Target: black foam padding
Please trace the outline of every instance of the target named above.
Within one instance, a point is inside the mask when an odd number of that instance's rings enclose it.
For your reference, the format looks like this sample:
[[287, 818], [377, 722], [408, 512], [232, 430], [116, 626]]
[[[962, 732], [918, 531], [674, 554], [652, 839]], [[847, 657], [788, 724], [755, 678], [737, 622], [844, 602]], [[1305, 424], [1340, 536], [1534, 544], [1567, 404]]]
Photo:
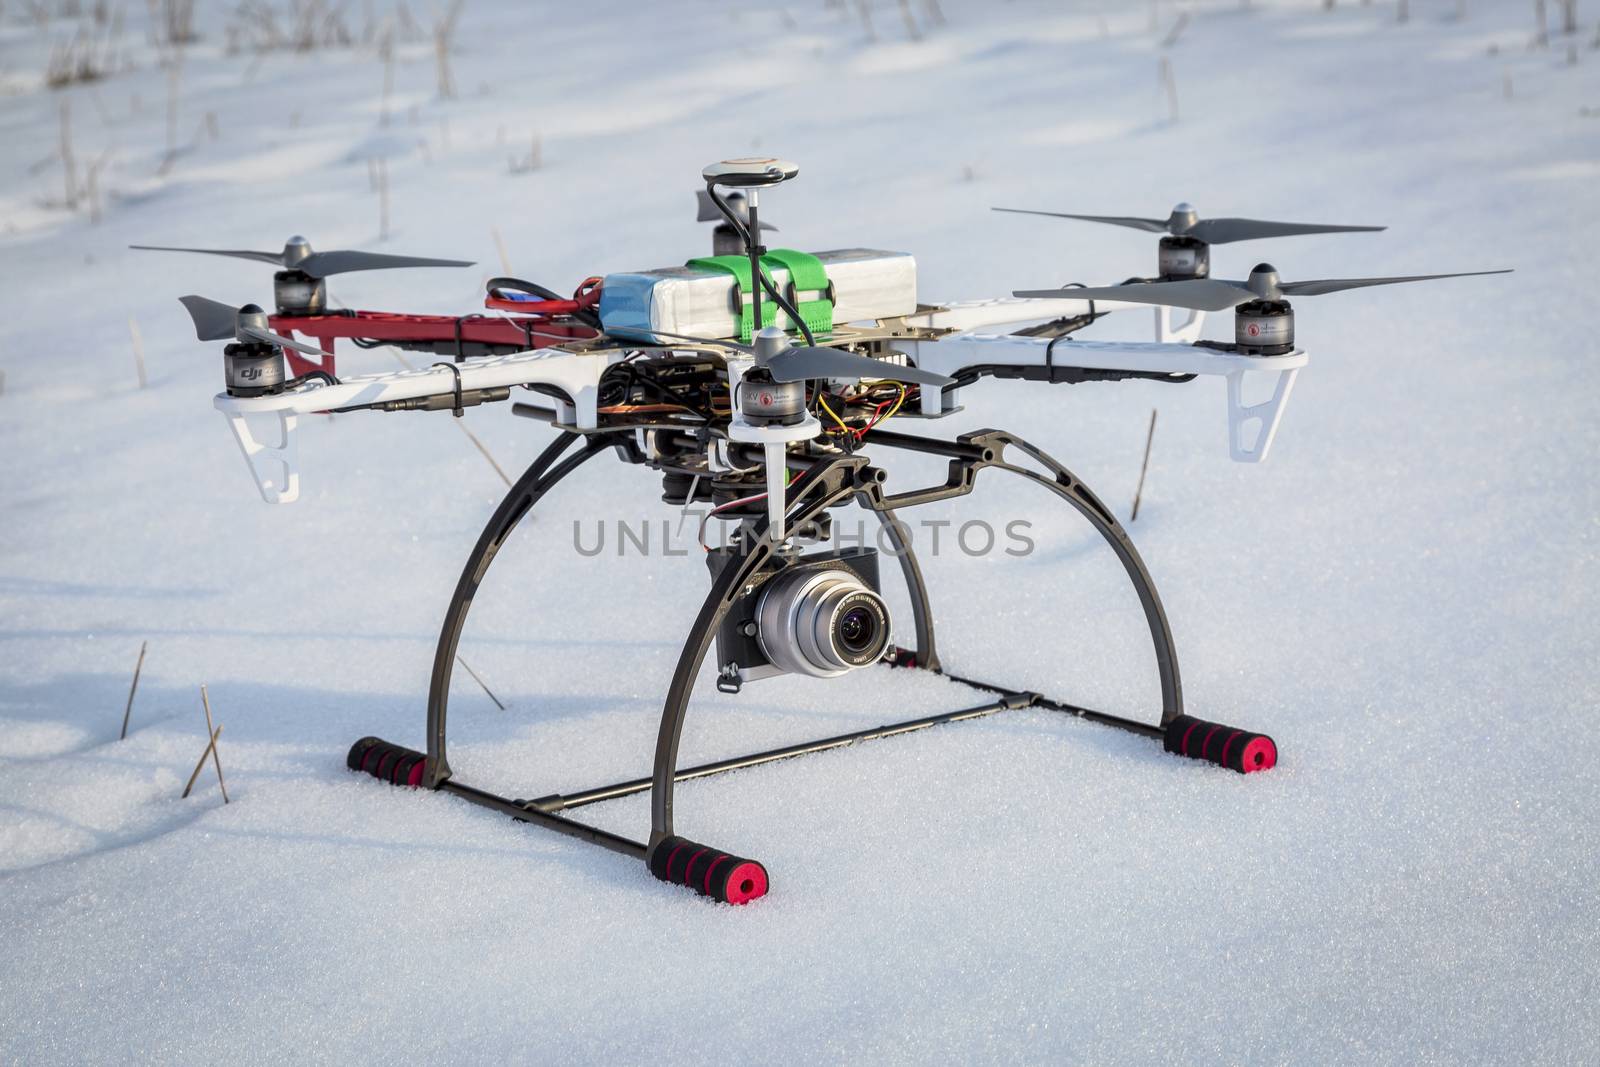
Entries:
[[718, 850], [708, 848], [702, 851], [698, 850], [686, 867], [684, 876], [685, 884], [703, 894], [708, 894], [706, 875], [716, 861], [728, 858], [726, 854]]
[[352, 748], [347, 758], [347, 765], [353, 770], [361, 771], [393, 784], [402, 765], [408, 764], [414, 768], [416, 761], [424, 758], [422, 753], [372, 737], [360, 739]]
[[406, 752], [396, 763], [391, 771], [390, 780], [394, 785], [406, 786], [416, 765], [425, 758], [420, 753], [412, 752]]
[[720, 903], [727, 903], [726, 889], [729, 875], [745, 861], [740, 858], [716, 851], [700, 868], [695, 887], [698, 891], [705, 892]]
[[362, 769], [362, 763], [368, 751], [375, 745], [381, 743], [379, 739], [369, 735], [357, 741], [351, 748], [347, 757], [347, 768], [353, 771], [358, 771]]
[[[1265, 735], [1183, 715], [1176, 718], [1165, 727], [1163, 746], [1165, 751], [1212, 763], [1240, 773], [1248, 773], [1243, 762], [1246, 748], [1257, 739], [1272, 740]], [[1187, 737], [1187, 752], [1184, 744]]]
[[661, 841], [649, 854], [647, 858], [647, 864], [652, 874], [660, 880], [667, 881], [666, 865], [679, 845], [686, 843], [681, 837], [669, 836]]

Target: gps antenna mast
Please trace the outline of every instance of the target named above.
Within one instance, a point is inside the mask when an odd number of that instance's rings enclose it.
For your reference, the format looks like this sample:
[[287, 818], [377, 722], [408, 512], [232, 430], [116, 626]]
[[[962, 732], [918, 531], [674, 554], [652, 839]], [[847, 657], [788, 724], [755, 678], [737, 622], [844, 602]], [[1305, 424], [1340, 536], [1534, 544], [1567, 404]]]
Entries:
[[[761, 267], [761, 259], [766, 249], [761, 244], [758, 211], [758, 189], [777, 185], [798, 176], [798, 166], [790, 162], [769, 158], [742, 158], [713, 163], [701, 171], [709, 196], [743, 241], [751, 268], [752, 335], [764, 327], [761, 315], [762, 291], [766, 283]], [[745, 200], [746, 218], [741, 220], [715, 188], [719, 186], [741, 190]], [[815, 343], [795, 310], [774, 290], [771, 294], [774, 303], [799, 324], [808, 344]]]
[[745, 194], [749, 222], [746, 234], [746, 246], [750, 264], [752, 283], [752, 330], [759, 333], [763, 324], [761, 312], [761, 259], [766, 250], [760, 241], [758, 210], [758, 187], [750, 187]]

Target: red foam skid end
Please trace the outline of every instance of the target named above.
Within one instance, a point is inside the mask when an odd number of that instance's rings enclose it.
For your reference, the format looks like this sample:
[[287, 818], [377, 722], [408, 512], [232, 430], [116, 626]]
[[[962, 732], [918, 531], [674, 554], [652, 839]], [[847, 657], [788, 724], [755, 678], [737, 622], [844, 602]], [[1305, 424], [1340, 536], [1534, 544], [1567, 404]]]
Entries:
[[744, 904], [765, 895], [768, 889], [767, 873], [761, 864], [746, 860], [733, 869], [727, 880], [726, 901], [731, 904]]
[[765, 895], [769, 886], [767, 871], [759, 862], [735, 856], [673, 835], [658, 843], [647, 856], [647, 864], [651, 872], [660, 880], [687, 887], [702, 895], [724, 903], [743, 904]]
[[1275, 766], [1277, 759], [1277, 752], [1275, 743], [1271, 738], [1264, 735], [1259, 735], [1244, 747], [1241, 760], [1243, 773], [1250, 773], [1268, 770]]
[[1277, 763], [1277, 749], [1271, 737], [1187, 716], [1179, 716], [1165, 726], [1163, 742], [1167, 752], [1220, 765], [1240, 773], [1252, 773], [1271, 769]]

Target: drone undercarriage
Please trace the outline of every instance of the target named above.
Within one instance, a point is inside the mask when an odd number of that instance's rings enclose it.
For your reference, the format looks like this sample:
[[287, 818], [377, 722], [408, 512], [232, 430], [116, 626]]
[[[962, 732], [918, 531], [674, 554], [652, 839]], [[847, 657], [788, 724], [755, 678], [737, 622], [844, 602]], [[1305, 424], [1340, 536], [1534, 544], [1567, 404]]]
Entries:
[[[1151, 578], [1121, 525], [1085, 485], [1043, 452], [1003, 431], [981, 431], [949, 442], [876, 430], [869, 447], [924, 452], [950, 460], [945, 483], [894, 493], [886, 492], [887, 473], [864, 454], [831, 447], [795, 448], [788, 455], [796, 474], [784, 496], [784, 516], [790, 531], [823, 521], [830, 509], [854, 503], [874, 513], [883, 524], [911, 597], [915, 648], [884, 648], [871, 662], [943, 673], [936, 645], [932, 606], [919, 564], [896, 515], [901, 510], [970, 493], [979, 474], [990, 469], [1010, 472], [1053, 492], [1090, 522], [1117, 556], [1140, 600], [1156, 654], [1162, 705], [1158, 723], [1148, 723], [1112, 715], [1027, 690], [946, 675], [986, 696], [971, 707], [685, 768], [678, 767], [679, 744], [697, 675], [740, 604], [774, 574], [815, 565], [775, 538], [766, 516], [751, 514], [728, 548], [684, 645], [665, 698], [651, 775], [589, 789], [522, 800], [497, 795], [454, 779], [447, 756], [447, 713], [451, 678], [468, 612], [496, 554], [525, 515], [557, 484], [590, 460], [609, 450], [631, 463], [663, 467], [637, 446], [641, 431], [677, 432], [642, 420], [582, 434], [563, 430], [517, 481], [487, 524], [463, 569], [445, 617], [436, 652], [428, 700], [425, 753], [369, 737], [357, 742], [348, 756], [349, 766], [393, 783], [445, 791], [515, 818], [645, 861], [654, 875], [720, 901], [741, 903], [766, 893], [768, 876], [759, 863], [689, 841], [675, 831], [672, 792], [680, 782], [1024, 707], [1058, 711], [1162, 741], [1167, 751], [1247, 772], [1269, 769], [1276, 762], [1276, 748], [1267, 737], [1186, 717], [1176, 656], [1168, 623]], [[648, 791], [652, 798], [652, 824], [646, 841], [630, 839], [579, 822], [565, 814], [585, 805]], [[738, 691], [737, 675], [718, 663], [719, 689]], [[554, 419], [554, 412], [518, 405], [522, 414]], [[1024, 453], [1031, 466], [1011, 463], [1008, 448]]]

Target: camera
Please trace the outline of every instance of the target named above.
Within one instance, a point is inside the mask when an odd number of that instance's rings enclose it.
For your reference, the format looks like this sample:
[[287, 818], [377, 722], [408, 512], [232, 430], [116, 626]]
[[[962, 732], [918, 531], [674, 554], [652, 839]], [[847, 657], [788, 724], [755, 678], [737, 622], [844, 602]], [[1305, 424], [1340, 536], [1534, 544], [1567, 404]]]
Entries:
[[[759, 570], [731, 607], [716, 636], [720, 688], [735, 689], [744, 682], [786, 673], [830, 678], [879, 661], [890, 644], [890, 615], [879, 590], [878, 556], [874, 549], [859, 548], [799, 555]], [[707, 559], [714, 576], [735, 558], [731, 549], [718, 549]]]

